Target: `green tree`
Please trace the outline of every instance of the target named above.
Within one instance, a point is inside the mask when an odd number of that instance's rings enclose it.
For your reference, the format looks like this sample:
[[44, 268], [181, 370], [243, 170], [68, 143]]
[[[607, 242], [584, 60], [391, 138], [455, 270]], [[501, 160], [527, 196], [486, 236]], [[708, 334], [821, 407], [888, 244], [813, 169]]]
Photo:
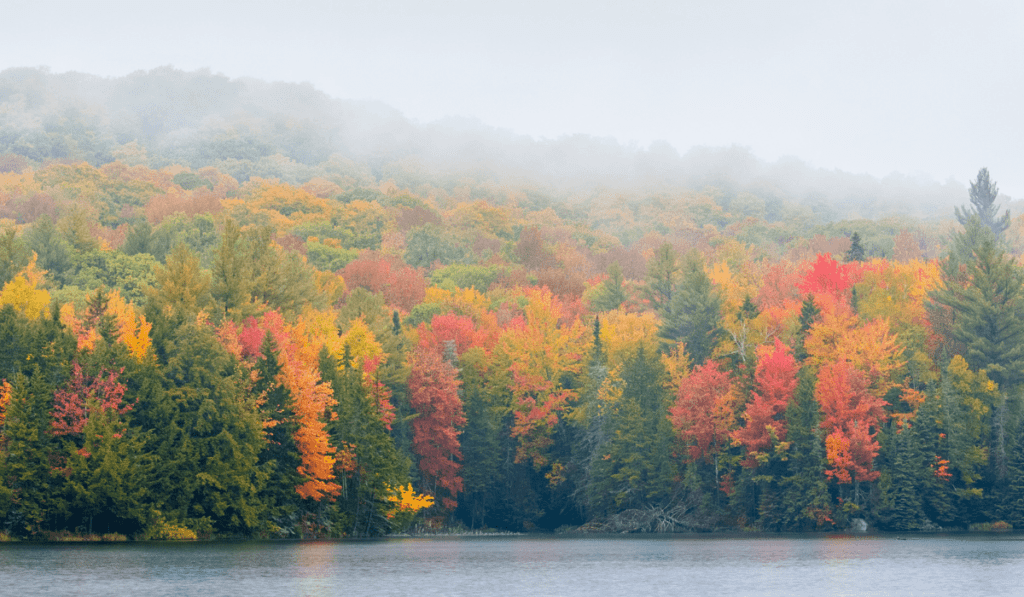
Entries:
[[[974, 371], [985, 370], [989, 378], [997, 384], [1001, 393], [999, 403], [994, 406], [994, 460], [997, 478], [1002, 479], [1006, 473], [1006, 428], [1015, 429], [1016, 425], [1008, 418], [1019, 412], [1019, 398], [1017, 390], [1024, 379], [1024, 272], [1006, 253], [999, 249], [994, 233], [980, 234], [980, 243], [971, 250], [971, 258], [959, 265], [951, 255], [942, 265], [942, 286], [929, 294], [930, 302], [928, 307], [933, 319], [949, 322], [943, 331], [955, 346], [962, 349], [964, 358]], [[968, 229], [977, 225], [977, 219], [968, 222]]]
[[670, 301], [668, 311], [664, 318], [658, 334], [668, 343], [683, 342], [695, 365], [701, 364], [710, 357], [722, 333], [719, 323], [721, 304], [721, 299], [704, 270], [702, 259], [698, 254], [692, 253], [687, 256], [682, 268], [681, 280]]
[[386, 514], [390, 504], [388, 498], [396, 488], [408, 484], [411, 461], [398, 451], [381, 418], [377, 405], [363, 383], [362, 372], [352, 367], [351, 361], [346, 354], [341, 365], [324, 349], [320, 355], [320, 377], [331, 384], [336, 402], [330, 430], [333, 445], [355, 454], [351, 469], [344, 472], [340, 480], [344, 491], [336, 503], [334, 518], [335, 534], [346, 534], [350, 536], [377, 536], [390, 532], [391, 526]]
[[648, 270], [644, 294], [652, 309], [665, 318], [671, 313], [671, 305], [680, 276], [679, 256], [669, 243], [664, 243], [658, 247], [648, 266]]
[[865, 259], [865, 251], [861, 243], [861, 238], [858, 232], [854, 232], [850, 238], [851, 244], [845, 255], [845, 262], [864, 261]]
[[611, 514], [617, 510], [664, 506], [673, 495], [674, 483], [680, 473], [672, 454], [675, 434], [669, 421], [667, 408], [670, 396], [666, 389], [666, 373], [660, 360], [641, 346], [633, 356], [624, 362], [622, 372], [622, 394], [612, 405], [604, 421], [603, 444], [597, 449], [601, 456], [595, 462], [588, 501], [596, 513]]
[[300, 499], [295, 490], [304, 480], [298, 471], [301, 460], [295, 440], [295, 434], [299, 427], [294, 410], [294, 401], [289, 390], [280, 382], [281, 367], [278, 360], [278, 349], [270, 332], [265, 335], [261, 349], [261, 355], [255, 366], [256, 376], [252, 390], [253, 394], [262, 400], [261, 410], [266, 432], [266, 444], [260, 454], [259, 465], [269, 476], [261, 496], [266, 511], [264, 515], [284, 532], [290, 531], [298, 521]]
[[261, 422], [255, 405], [241, 390], [245, 385], [233, 359], [221, 346], [210, 328], [186, 321], [165, 340], [167, 346], [160, 352], [165, 354], [165, 417], [153, 431], [157, 468], [154, 475], [153, 495], [160, 496], [159, 509], [171, 520], [176, 520], [201, 533], [249, 534], [257, 530], [264, 508], [259, 496], [268, 475], [258, 466], [259, 456], [265, 445]]
[[599, 312], [612, 310], [616, 309], [624, 303], [627, 297], [624, 287], [624, 278], [622, 270], [617, 261], [608, 267], [608, 278], [603, 281], [595, 290], [590, 301], [592, 310]]
[[976, 216], [985, 227], [989, 228], [998, 240], [1010, 225], [1010, 216], [1008, 208], [1002, 216], [998, 215], [999, 207], [995, 203], [998, 197], [998, 188], [995, 182], [991, 181], [987, 168], [981, 168], [975, 180], [971, 182], [969, 194], [971, 206], [967, 208], [955, 207], [955, 214], [960, 223], [965, 226], [970, 218]]
[[18, 236], [16, 230], [8, 227], [0, 236], [0, 287], [10, 281], [23, 269], [28, 265], [32, 257], [31, 252], [24, 240]]
[[786, 458], [788, 464], [786, 473], [778, 486], [782, 496], [781, 505], [772, 517], [765, 513], [763, 523], [766, 528], [781, 530], [828, 530], [837, 523], [837, 516], [833, 509], [825, 474], [826, 460], [823, 435], [819, 425], [821, 420], [820, 406], [815, 398], [815, 372], [806, 368], [801, 370], [798, 384], [792, 401], [786, 411], [786, 419], [788, 423]]

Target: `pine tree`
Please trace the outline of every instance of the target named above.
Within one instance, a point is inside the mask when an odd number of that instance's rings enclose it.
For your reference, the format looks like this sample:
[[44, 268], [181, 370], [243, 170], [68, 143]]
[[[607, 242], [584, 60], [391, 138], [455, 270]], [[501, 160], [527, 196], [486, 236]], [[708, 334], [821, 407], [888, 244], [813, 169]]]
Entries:
[[269, 476], [261, 496], [262, 501], [267, 509], [266, 516], [285, 532], [289, 532], [297, 521], [300, 499], [295, 489], [304, 481], [298, 470], [302, 462], [295, 440], [295, 434], [299, 427], [294, 410], [294, 401], [289, 391], [280, 381], [281, 368], [276, 344], [271, 333], [267, 331], [261, 346], [261, 355], [255, 366], [256, 377], [252, 392], [263, 399], [261, 410], [265, 428], [266, 444], [260, 454], [259, 463]]
[[593, 311], [598, 312], [613, 310], [618, 308], [625, 302], [627, 297], [624, 287], [624, 279], [622, 270], [618, 262], [613, 262], [608, 269], [608, 278], [603, 281], [595, 290], [590, 302]]
[[723, 332], [719, 324], [721, 300], [704, 270], [702, 259], [698, 254], [690, 253], [683, 266], [681, 280], [670, 302], [668, 311], [663, 320], [659, 335], [669, 344], [683, 342], [695, 365], [699, 365], [709, 358]]
[[649, 265], [644, 294], [652, 309], [657, 312], [664, 318], [671, 312], [671, 304], [680, 275], [679, 256], [669, 243], [663, 243], [656, 251]]
[[823, 435], [819, 427], [821, 416], [819, 404], [815, 398], [815, 383], [814, 372], [806, 368], [800, 371], [800, 378], [792, 401], [787, 409], [786, 416], [788, 424], [787, 440], [789, 444], [787, 473], [779, 485], [782, 494], [781, 505], [777, 510], [778, 520], [766, 522], [766, 527], [792, 531], [803, 530], [827, 530], [837, 523], [825, 475], [826, 462]]
[[924, 526], [925, 520], [920, 489], [920, 477], [922, 472], [927, 469], [921, 450], [918, 434], [914, 426], [897, 419], [889, 430], [887, 451], [890, 457], [890, 465], [881, 474], [879, 485], [881, 506], [877, 510], [880, 526], [886, 530], [901, 531], [919, 530]]
[[861, 243], [861, 239], [859, 233], [855, 232], [850, 236], [851, 243], [850, 247], [845, 254], [845, 262], [860, 262], [865, 260], [865, 251]]
[[987, 168], [980, 168], [976, 180], [971, 182], [969, 195], [971, 204], [970, 208], [955, 207], [955, 213], [957, 218], [962, 225], [966, 226], [969, 219], [976, 216], [985, 227], [989, 228], [997, 239], [1001, 237], [1010, 224], [1010, 216], [1008, 208], [1002, 216], [998, 215], [999, 207], [994, 203], [998, 197], [998, 188], [995, 182], [990, 181], [990, 176]]

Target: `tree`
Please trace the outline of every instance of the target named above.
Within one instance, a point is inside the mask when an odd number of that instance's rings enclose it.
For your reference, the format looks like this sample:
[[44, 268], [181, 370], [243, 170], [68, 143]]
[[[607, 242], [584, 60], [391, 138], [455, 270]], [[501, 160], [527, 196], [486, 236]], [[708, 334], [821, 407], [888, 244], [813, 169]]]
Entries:
[[[928, 305], [933, 320], [943, 322], [942, 330], [954, 346], [959, 349], [972, 369], [985, 371], [990, 379], [997, 383], [1002, 397], [994, 409], [994, 461], [997, 478], [1002, 479], [1006, 473], [1006, 429], [1017, 427], [1008, 417], [1019, 411], [1017, 389], [1024, 380], [1024, 271], [998, 247], [994, 235], [982, 227], [981, 242], [972, 249], [972, 258], [961, 264], [955, 263], [952, 255], [943, 263], [942, 286], [928, 295], [932, 302]], [[967, 230], [978, 227], [976, 220], [968, 223]]]
[[669, 416], [674, 428], [687, 447], [690, 460], [713, 461], [715, 466], [715, 484], [718, 485], [720, 476], [718, 454], [729, 446], [730, 435], [735, 421], [735, 395], [732, 381], [728, 372], [722, 371], [716, 361], [708, 361], [693, 370], [680, 386], [674, 404], [669, 410]]
[[613, 262], [608, 269], [608, 278], [603, 281], [595, 289], [591, 295], [590, 300], [591, 308], [597, 312], [614, 310], [619, 308], [627, 299], [626, 293], [623, 285], [624, 281], [622, 270], [617, 261]]
[[657, 250], [649, 263], [646, 284], [644, 288], [644, 294], [652, 309], [664, 317], [670, 312], [671, 304], [679, 277], [680, 268], [678, 262], [679, 256], [669, 243], [663, 243]]
[[288, 531], [294, 524], [297, 513], [299, 497], [295, 489], [305, 481], [299, 471], [302, 463], [295, 437], [299, 427], [292, 395], [282, 382], [282, 370], [278, 357], [277, 344], [272, 333], [267, 331], [260, 349], [260, 356], [255, 365], [255, 377], [252, 392], [262, 400], [261, 407], [266, 443], [260, 454], [259, 463], [266, 471], [268, 478], [261, 496], [263, 503], [268, 510], [267, 515], [281, 530]]
[[865, 260], [865, 251], [861, 243], [861, 239], [858, 232], [854, 232], [851, 236], [851, 244], [845, 255], [845, 262], [861, 262]]
[[764, 346], [759, 349], [759, 358], [754, 377], [757, 388], [743, 415], [745, 426], [733, 432], [732, 437], [744, 445], [747, 451], [747, 457], [742, 464], [747, 467], [756, 467], [760, 455], [776, 441], [786, 441], [786, 421], [778, 417], [786, 411], [796, 388], [798, 367], [790, 349], [776, 338], [774, 346]]
[[884, 408], [887, 404], [884, 399], [873, 396], [869, 391], [869, 377], [844, 360], [824, 364], [819, 371], [815, 395], [821, 407], [823, 416], [820, 426], [828, 432], [826, 439], [827, 457], [831, 468], [826, 471], [826, 475], [841, 484], [853, 483], [855, 491], [854, 504], [859, 506], [859, 482], [877, 480], [879, 472], [872, 467], [879, 448], [876, 438], [880, 425], [886, 417]]
[[[444, 346], [432, 346], [422, 342], [410, 356], [409, 403], [418, 414], [412, 422], [413, 432], [413, 450], [419, 457], [419, 465], [432, 495], [438, 497], [438, 487], [443, 489], [449, 494], [441, 499], [445, 508], [454, 509], [457, 504], [456, 498], [463, 489], [463, 480], [459, 474], [461, 455], [458, 433], [466, 421], [458, 391], [457, 369], [442, 353]], [[454, 358], [454, 350], [449, 357]]]
[[672, 457], [673, 431], [668, 414], [669, 394], [666, 389], [666, 372], [658, 356], [641, 345], [622, 365], [620, 394], [613, 399], [608, 396], [596, 398], [604, 403], [608, 414], [600, 421], [603, 425], [601, 436], [604, 440], [595, 446], [596, 454], [586, 492], [588, 510], [593, 514], [608, 514], [625, 509], [664, 506], [670, 501], [680, 468]]
[[695, 364], [700, 364], [710, 357], [722, 333], [719, 323], [721, 304], [721, 300], [704, 269], [702, 260], [698, 254], [690, 253], [681, 268], [681, 280], [670, 300], [668, 311], [664, 316], [659, 335], [670, 344], [676, 342], [684, 342], [686, 349]]
[[991, 181], [987, 168], [981, 168], [975, 180], [971, 182], [969, 194], [971, 206], [967, 208], [955, 207], [955, 213], [957, 218], [962, 225], [966, 226], [969, 219], [974, 216], [978, 217], [983, 225], [991, 230], [994, 235], [998, 240], [1010, 225], [1010, 216], [1008, 208], [1002, 216], [998, 215], [999, 207], [995, 203], [998, 197], [998, 188], [995, 182]]

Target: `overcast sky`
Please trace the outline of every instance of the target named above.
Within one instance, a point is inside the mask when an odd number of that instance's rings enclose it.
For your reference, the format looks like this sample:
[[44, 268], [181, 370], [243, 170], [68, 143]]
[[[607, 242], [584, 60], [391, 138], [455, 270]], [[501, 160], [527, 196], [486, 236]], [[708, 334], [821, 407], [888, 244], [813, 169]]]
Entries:
[[867, 1], [730, 2], [723, 0], [644, 2], [527, 0], [429, 1], [221, 1], [129, 2], [6, 0], [2, 12], [6, 24], [0, 66], [47, 66], [54, 72], [76, 71], [113, 77], [170, 64], [185, 71], [203, 68], [232, 77], [250, 76], [273, 81], [309, 82], [335, 98], [381, 100], [421, 123], [449, 116], [472, 117], [487, 125], [544, 138], [580, 133], [610, 137], [642, 147], [663, 138], [683, 153], [691, 147], [742, 145], [769, 162], [790, 155], [819, 167], [883, 176], [893, 172], [966, 183], [985, 165], [1004, 193], [1024, 198], [1024, 2]]

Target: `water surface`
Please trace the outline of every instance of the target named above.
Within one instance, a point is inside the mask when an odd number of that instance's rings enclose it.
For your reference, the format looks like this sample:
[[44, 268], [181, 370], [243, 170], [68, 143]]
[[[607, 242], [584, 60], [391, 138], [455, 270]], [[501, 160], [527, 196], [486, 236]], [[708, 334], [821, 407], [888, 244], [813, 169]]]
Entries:
[[479, 596], [712, 595], [802, 596], [919, 595], [1024, 595], [1024, 541], [1014, 536], [980, 536], [876, 537], [609, 537], [522, 537], [422, 538], [327, 542], [126, 544], [0, 544], [0, 593], [15, 595], [99, 595], [126, 594], [153, 597], [168, 595], [296, 596], [425, 595]]

